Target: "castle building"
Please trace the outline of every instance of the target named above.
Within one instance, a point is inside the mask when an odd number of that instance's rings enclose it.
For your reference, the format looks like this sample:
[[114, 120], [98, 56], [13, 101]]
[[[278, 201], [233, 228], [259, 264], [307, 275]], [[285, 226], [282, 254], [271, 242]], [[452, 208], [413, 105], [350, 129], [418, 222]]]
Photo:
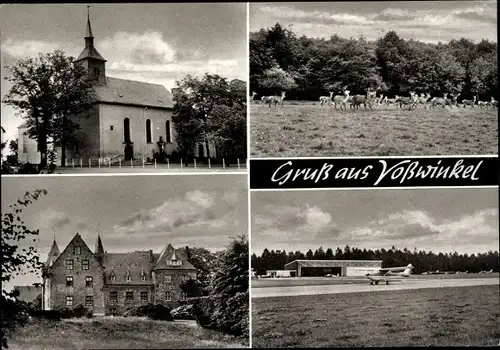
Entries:
[[77, 233], [61, 253], [54, 239], [53, 243], [43, 270], [43, 310], [49, 310], [71, 308], [82, 305], [92, 311], [94, 315], [118, 315], [123, 313], [126, 309], [150, 303], [157, 304], [162, 304], [170, 308], [178, 307], [181, 301], [186, 300], [187, 296], [180, 287], [181, 283], [190, 279], [195, 279], [197, 274], [196, 268], [188, 261], [185, 249], [176, 249], [169, 243], [159, 254], [155, 254], [152, 250], [123, 253], [111, 253], [105, 252], [99, 235], [93, 253], [78, 233]]
[[[94, 38], [91, 27], [90, 16], [88, 16], [85, 37], [85, 47], [75, 61], [77, 65], [83, 66], [93, 87], [92, 95], [93, 107], [86, 115], [75, 116], [71, 119], [81, 127], [74, 134], [72, 143], [66, 145], [66, 161], [76, 160], [88, 165], [89, 159], [122, 159], [127, 161], [133, 159], [152, 159], [154, 153], [165, 153], [169, 155], [178, 149], [175, 137], [175, 129], [172, 120], [174, 102], [172, 93], [162, 85], [110, 77], [106, 75], [106, 64], [107, 60], [103, 58], [94, 45]], [[21, 163], [39, 163], [40, 157], [36, 141], [28, 137], [26, 123], [18, 127], [18, 158]], [[193, 152], [196, 157], [205, 157], [209, 154], [204, 143], [199, 143]], [[218, 155], [215, 146], [209, 145], [211, 155]]]

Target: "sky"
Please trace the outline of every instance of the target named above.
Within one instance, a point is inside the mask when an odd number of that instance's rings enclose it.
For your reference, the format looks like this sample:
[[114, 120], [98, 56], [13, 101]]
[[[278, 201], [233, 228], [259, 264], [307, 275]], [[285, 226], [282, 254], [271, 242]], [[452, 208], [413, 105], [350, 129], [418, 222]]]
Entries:
[[[95, 47], [106, 60], [106, 75], [113, 77], [135, 80], [165, 85], [169, 89], [175, 87], [174, 82], [188, 74], [199, 76], [205, 73], [218, 74], [227, 78], [247, 80], [247, 15], [245, 3], [157, 4], [91, 4], [90, 15]], [[1, 56], [2, 76], [6, 75], [4, 65], [12, 65], [20, 58], [36, 56], [40, 53], [47, 53], [60, 48], [68, 55], [77, 57], [84, 48], [84, 38], [87, 20], [87, 4], [25, 4], [21, 5], [3, 4], [0, 9]], [[6, 138], [11, 139], [16, 137], [20, 119], [15, 117], [12, 108], [2, 105], [2, 125], [6, 130]], [[10, 88], [9, 83], [2, 79], [1, 88], [2, 99]]]
[[321, 246], [335, 250], [337, 246], [344, 247], [348, 245], [362, 249], [389, 249], [394, 245], [397, 249], [422, 250], [437, 252], [480, 253], [499, 250], [498, 188], [464, 188], [460, 189], [423, 189], [323, 191], [299, 191], [251, 192], [252, 217], [251, 252], [261, 256], [264, 248], [307, 252], [308, 248], [314, 250]]
[[[62, 251], [76, 233], [80, 234], [89, 247], [93, 252], [99, 231], [106, 252], [122, 252], [151, 249], [158, 254], [169, 242], [175, 247], [189, 246], [206, 248], [213, 251], [222, 249], [228, 245], [232, 238], [248, 232], [248, 214], [247, 179], [246, 175], [191, 175], [143, 176], [130, 176], [1, 177], [1, 198], [2, 213], [8, 212], [10, 206], [27, 191], [31, 192], [37, 189], [45, 189], [49, 192], [30, 205], [22, 212], [21, 217], [29, 228], [41, 230], [36, 245], [41, 258], [45, 262], [55, 234], [58, 247]], [[35, 275], [20, 275], [11, 283], [17, 285], [31, 284], [36, 281]]]
[[346, 38], [363, 36], [369, 40], [374, 40], [390, 30], [394, 30], [403, 38], [435, 43], [440, 41], [445, 42], [463, 37], [476, 41], [486, 39], [497, 42], [497, 6], [496, 1], [395, 1], [387, 2], [372, 1], [368, 2], [326, 2], [316, 3], [312, 2], [292, 3], [250, 3], [250, 31], [257, 31], [263, 28], [270, 28], [278, 22], [298, 34], [316, 38], [321, 37], [328, 38], [335, 34]]

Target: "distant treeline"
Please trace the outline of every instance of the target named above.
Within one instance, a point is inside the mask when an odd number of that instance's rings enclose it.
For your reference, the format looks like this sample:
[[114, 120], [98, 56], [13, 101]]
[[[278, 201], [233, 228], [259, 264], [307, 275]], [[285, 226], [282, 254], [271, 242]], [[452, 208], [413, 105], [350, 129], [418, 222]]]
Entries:
[[299, 251], [293, 252], [289, 252], [278, 250], [272, 250], [264, 249], [262, 255], [258, 256], [254, 253], [251, 257], [251, 267], [259, 274], [265, 274], [267, 270], [280, 270], [284, 269], [284, 265], [297, 259], [320, 260], [383, 260], [382, 267], [388, 267], [404, 266], [410, 263], [416, 268], [412, 272], [418, 274], [428, 271], [467, 271], [470, 273], [474, 273], [491, 270], [498, 271], [499, 263], [499, 251], [493, 251], [470, 255], [466, 254], [450, 253], [435, 253], [431, 251], [427, 252], [423, 250], [419, 251], [415, 250], [411, 251], [406, 248], [402, 250], [393, 247], [388, 250], [382, 249], [373, 250], [361, 249], [346, 245], [343, 250], [339, 247], [334, 251], [330, 248], [324, 250], [322, 246], [313, 252], [310, 248], [305, 254]]
[[262, 95], [278, 94], [283, 90], [287, 91], [286, 99], [315, 100], [331, 91], [335, 94], [341, 94], [345, 88], [352, 94], [365, 94], [367, 88], [380, 88], [379, 92], [389, 96], [408, 96], [410, 91], [442, 97], [444, 93], [461, 93], [459, 100], [470, 99], [475, 95], [480, 100], [487, 100], [498, 95], [497, 58], [497, 43], [483, 40], [477, 44], [465, 38], [444, 43], [434, 44], [400, 38], [395, 31], [390, 31], [374, 42], [370, 42], [363, 38], [355, 39], [347, 39], [334, 35], [328, 39], [298, 36], [278, 23], [272, 28], [250, 33], [250, 84], [252, 92], [257, 93], [257, 99]]

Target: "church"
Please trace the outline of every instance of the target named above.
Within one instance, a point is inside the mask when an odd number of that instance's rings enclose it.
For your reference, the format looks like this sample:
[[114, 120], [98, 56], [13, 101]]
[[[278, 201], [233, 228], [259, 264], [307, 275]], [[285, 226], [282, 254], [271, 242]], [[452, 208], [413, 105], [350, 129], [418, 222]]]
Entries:
[[169, 308], [175, 308], [188, 297], [180, 287], [181, 283], [190, 279], [196, 279], [197, 269], [187, 260], [187, 251], [183, 249], [176, 249], [169, 243], [158, 255], [151, 250], [122, 253], [109, 253], [103, 249], [102, 239], [98, 236], [93, 253], [78, 233], [77, 233], [61, 253], [54, 238], [47, 260], [43, 268], [42, 306], [44, 310], [52, 310], [66, 308], [73, 308], [79, 305], [83, 305], [95, 315], [121, 315], [126, 309], [150, 303], [162, 304]]
[[[119, 160], [152, 160], [155, 153], [165, 153], [167, 157], [177, 150], [174, 126], [172, 122], [173, 105], [173, 94], [162, 85], [110, 77], [106, 75], [106, 64], [107, 60], [103, 58], [94, 45], [94, 38], [91, 27], [90, 16], [88, 14], [85, 38], [85, 47], [74, 63], [84, 67], [93, 88], [92, 94], [93, 108], [87, 115], [72, 118], [81, 128], [75, 132], [73, 145], [66, 145], [66, 160], [88, 164], [89, 160], [111, 160], [115, 162]], [[28, 138], [26, 124], [22, 124], [18, 129], [18, 158], [21, 163], [29, 162], [33, 164], [39, 163], [40, 157], [36, 141]], [[194, 156], [201, 158], [218, 153], [212, 144], [208, 153], [204, 144], [200, 143], [195, 147]], [[61, 157], [58, 153], [58, 162], [59, 166]]]

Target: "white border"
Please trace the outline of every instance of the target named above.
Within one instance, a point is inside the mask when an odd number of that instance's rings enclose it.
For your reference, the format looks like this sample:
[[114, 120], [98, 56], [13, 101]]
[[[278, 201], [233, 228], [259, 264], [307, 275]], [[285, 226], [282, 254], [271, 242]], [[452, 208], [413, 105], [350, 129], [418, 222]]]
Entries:
[[153, 173], [98, 173], [74, 174], [38, 174], [26, 175], [22, 174], [20, 175], [4, 174], [0, 177], [11, 178], [29, 178], [52, 177], [81, 177], [118, 176], [176, 176], [183, 175], [181, 176], [200, 175], [234, 175], [249, 176], [248, 171], [243, 171], [237, 172], [231, 171], [227, 172], [221, 171], [223, 172], [175, 172], [163, 173], [159, 172]]
[[335, 191], [358, 190], [408, 190], [431, 189], [471, 189], [494, 188], [499, 188], [499, 185], [487, 185], [485, 186], [425, 186], [403, 187], [354, 187], [338, 188], [334, 187], [320, 188], [284, 188], [262, 189], [250, 189], [250, 192], [266, 192], [299, 191]]
[[250, 111], [250, 53], [249, 45], [250, 35], [249, 29], [250, 15], [250, 3], [246, 2], [246, 30], [247, 62], [247, 106], [246, 123], [247, 131], [247, 165], [246, 169], [247, 183], [247, 194], [248, 216], [247, 220], [248, 230], [247, 234], [248, 236], [248, 290], [249, 294], [248, 307], [248, 316], [249, 348], [252, 348], [252, 310], [251, 281], [252, 283], [251, 274], [251, 259], [252, 253], [251, 238], [252, 234], [251, 225], [252, 220], [251, 211], [251, 201], [250, 178], [250, 156], [251, 144], [250, 139], [251, 135]]
[[498, 154], [487, 154], [483, 155], [424, 155], [414, 156], [410, 155], [406, 156], [337, 156], [327, 157], [329, 156], [321, 157], [271, 157], [267, 158], [257, 157], [250, 157], [249, 160], [314, 160], [318, 160], [341, 159], [410, 159], [433, 158], [464, 158], [462, 159], [471, 158], [498, 158]]

